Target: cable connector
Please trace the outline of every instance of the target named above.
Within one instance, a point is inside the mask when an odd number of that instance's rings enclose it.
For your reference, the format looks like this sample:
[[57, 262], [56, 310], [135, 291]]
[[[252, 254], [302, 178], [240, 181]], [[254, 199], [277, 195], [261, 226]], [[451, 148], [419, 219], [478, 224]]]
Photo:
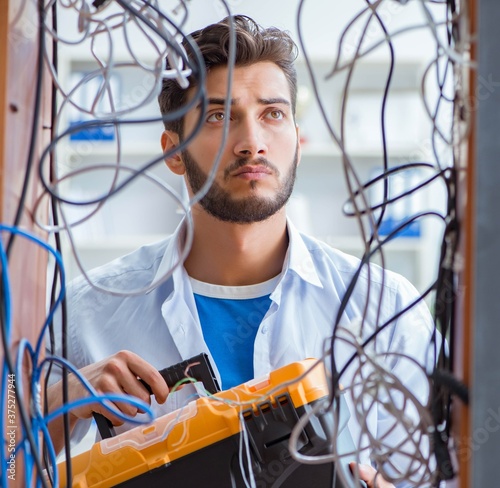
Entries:
[[37, 381], [34, 388], [32, 390], [32, 396], [30, 404], [30, 413], [32, 418], [35, 418], [41, 412], [42, 396], [42, 391], [40, 382]]

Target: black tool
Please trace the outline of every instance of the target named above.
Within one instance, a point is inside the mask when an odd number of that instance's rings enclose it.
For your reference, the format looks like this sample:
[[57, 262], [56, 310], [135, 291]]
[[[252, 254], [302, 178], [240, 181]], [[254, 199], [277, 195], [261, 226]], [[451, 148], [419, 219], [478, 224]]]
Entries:
[[[208, 393], [213, 394], [217, 393], [220, 389], [217, 379], [208, 358], [207, 354], [203, 353], [159, 371], [170, 389], [184, 379], [190, 378], [203, 383], [204, 387]], [[138, 380], [146, 387], [150, 394], [152, 394], [151, 388], [143, 379]]]
[[[221, 390], [208, 357], [207, 353], [202, 353], [159, 371], [169, 388], [174, 387], [179, 381], [189, 378], [201, 382], [208, 393], [214, 394]], [[94, 412], [93, 416], [95, 420], [102, 439], [104, 439], [115, 436], [114, 428], [110, 420], [103, 415], [99, 413]], [[143, 379], [138, 379], [146, 388], [151, 395], [153, 390]]]

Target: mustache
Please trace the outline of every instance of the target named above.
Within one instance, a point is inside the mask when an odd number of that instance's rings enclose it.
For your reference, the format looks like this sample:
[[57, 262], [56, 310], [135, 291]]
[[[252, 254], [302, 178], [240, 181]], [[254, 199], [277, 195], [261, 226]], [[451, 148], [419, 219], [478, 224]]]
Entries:
[[231, 173], [236, 170], [247, 165], [252, 166], [262, 166], [272, 170], [278, 177], [280, 173], [277, 167], [267, 159], [264, 157], [259, 157], [254, 159], [244, 158], [240, 158], [235, 161], [227, 167], [224, 171], [224, 179], [229, 178], [230, 174]]

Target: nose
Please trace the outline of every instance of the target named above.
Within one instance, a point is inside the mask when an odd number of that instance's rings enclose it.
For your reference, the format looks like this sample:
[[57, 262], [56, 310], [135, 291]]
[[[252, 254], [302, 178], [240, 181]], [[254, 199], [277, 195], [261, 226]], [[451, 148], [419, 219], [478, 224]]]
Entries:
[[264, 130], [260, 125], [258, 121], [250, 120], [242, 120], [239, 125], [236, 136], [236, 141], [234, 147], [234, 152], [237, 157], [251, 158], [259, 156], [265, 156], [268, 150]]

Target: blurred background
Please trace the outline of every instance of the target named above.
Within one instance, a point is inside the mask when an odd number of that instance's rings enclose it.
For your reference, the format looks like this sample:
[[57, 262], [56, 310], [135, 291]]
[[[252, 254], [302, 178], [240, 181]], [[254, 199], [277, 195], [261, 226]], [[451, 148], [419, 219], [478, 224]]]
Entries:
[[[412, 162], [451, 165], [451, 148], [435, 143], [436, 122], [431, 116], [443, 86], [439, 86], [432, 72], [438, 49], [436, 37], [445, 18], [445, 6], [415, 2], [385, 1], [376, 11], [388, 33], [375, 18], [368, 22], [367, 1], [338, 2], [283, 0], [234, 0], [227, 2], [233, 13], [247, 14], [264, 26], [275, 26], [289, 31], [299, 44], [298, 12], [300, 7], [300, 35], [302, 44], [297, 64], [299, 82], [297, 120], [301, 128], [302, 158], [294, 192], [288, 206], [289, 215], [300, 230], [311, 234], [346, 252], [361, 256], [366, 246], [361, 233], [359, 220], [347, 215], [351, 208], [346, 173], [355, 189], [382, 173], [385, 153], [388, 167], [397, 168]], [[97, 68], [96, 55], [124, 65], [113, 70], [109, 84], [113, 94], [114, 109], [131, 110], [124, 117], [139, 119], [157, 118], [159, 114], [156, 98], [158, 92], [153, 76], [129, 63], [131, 51], [146, 64], [157, 62], [158, 54], [141, 31], [133, 26], [128, 27], [126, 40], [119, 30], [104, 33], [94, 42], [74, 43], [84, 27], [72, 9], [60, 8], [59, 35], [69, 42], [59, 44], [60, 78], [72, 91], [72, 99], [88, 109], [88, 114], [63, 101], [60, 122], [63, 128], [90, 118], [99, 110], [109, 110], [110, 101], [104, 97], [95, 99], [103, 80], [89, 75]], [[84, 269], [89, 269], [171, 233], [184, 216], [178, 202], [150, 179], [141, 178], [107, 200], [90, 219], [73, 228], [74, 243]], [[60, 174], [90, 165], [120, 162], [133, 169], [161, 156], [160, 141], [162, 121], [122, 125], [118, 136], [112, 127], [74, 133], [58, 144], [58, 162]], [[422, 292], [435, 278], [443, 225], [440, 219], [431, 216], [414, 220], [384, 246], [384, 255], [373, 259], [404, 275]], [[445, 214], [446, 192], [441, 182], [435, 181], [387, 206], [379, 230], [381, 237], [389, 235], [402, 222], [420, 212], [435, 211]], [[112, 170], [81, 172], [61, 183], [61, 187], [70, 198], [83, 200], [102, 196], [110, 188]], [[227, 16], [226, 7], [219, 1], [191, 0], [186, 2], [189, 12], [182, 30], [186, 33]], [[432, 172], [424, 167], [405, 167], [394, 171], [388, 181], [388, 200], [410, 191], [429, 178]], [[170, 185], [180, 198], [187, 198], [181, 178], [173, 175], [160, 160], [151, 172]], [[382, 181], [369, 185], [364, 194], [371, 206], [383, 201]], [[65, 211], [69, 221], [76, 221], [89, 214], [93, 206], [66, 206]], [[439, 116], [446, 131], [450, 126], [452, 110], [442, 101]], [[337, 135], [342, 131], [344, 148], [349, 158], [349, 171], [342, 153], [328, 128], [328, 123]], [[72, 278], [81, 272], [69, 251], [65, 257], [68, 275]], [[171, 4], [174, 20], [181, 21], [186, 13], [176, 1], [166, 2], [164, 8]], [[348, 67], [353, 63], [354, 69], [337, 69], [332, 76], [336, 61]], [[387, 97], [383, 118], [382, 106], [387, 88]], [[108, 16], [114, 5], [105, 8]], [[314, 78], [318, 96], [312, 87]], [[435, 22], [429, 25], [429, 14]]]

